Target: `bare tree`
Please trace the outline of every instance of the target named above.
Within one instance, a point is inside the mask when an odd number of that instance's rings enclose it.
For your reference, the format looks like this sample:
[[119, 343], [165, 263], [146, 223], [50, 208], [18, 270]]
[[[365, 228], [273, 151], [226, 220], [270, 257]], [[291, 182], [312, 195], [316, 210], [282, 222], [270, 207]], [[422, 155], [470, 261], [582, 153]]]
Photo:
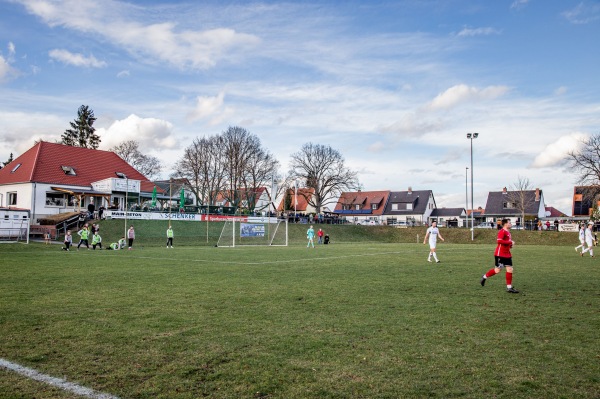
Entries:
[[600, 199], [600, 134], [597, 134], [582, 140], [580, 148], [569, 152], [568, 155], [571, 165], [577, 175], [577, 183], [581, 186], [579, 189], [583, 202], [597, 204]]
[[521, 213], [521, 221], [524, 227], [525, 221], [525, 213], [535, 202], [535, 195], [532, 195], [531, 191], [533, 187], [528, 178], [519, 176], [516, 182], [512, 184], [510, 190], [507, 195], [507, 199], [510, 203], [512, 207]]
[[314, 189], [314, 197], [306, 198], [307, 202], [316, 209], [317, 213], [321, 213], [321, 208], [327, 204], [335, 202], [336, 198], [344, 191], [355, 190], [359, 185], [357, 173], [348, 168], [341, 153], [329, 146], [310, 143], [303, 145], [300, 151], [291, 155], [291, 163], [289, 177], [293, 180], [298, 179], [304, 183], [306, 187]]
[[199, 204], [214, 205], [217, 195], [224, 187], [224, 170], [223, 157], [221, 156], [222, 140], [220, 136], [196, 138], [191, 145], [184, 150], [184, 155], [178, 162], [176, 166], [177, 171], [176, 176], [187, 178], [191, 185], [190, 189], [194, 193]]
[[223, 191], [229, 202], [234, 206], [239, 206], [243, 200], [249, 210], [254, 210], [256, 189], [263, 186], [270, 186], [271, 180], [276, 177], [279, 162], [263, 148], [259, 138], [242, 127], [229, 127], [221, 136], [223, 147], [225, 178], [227, 189]]
[[111, 148], [110, 151], [114, 152], [138, 171], [149, 179], [153, 179], [159, 175], [162, 169], [162, 165], [159, 159], [155, 157], [142, 154], [139, 148], [139, 143], [134, 140], [127, 140]]

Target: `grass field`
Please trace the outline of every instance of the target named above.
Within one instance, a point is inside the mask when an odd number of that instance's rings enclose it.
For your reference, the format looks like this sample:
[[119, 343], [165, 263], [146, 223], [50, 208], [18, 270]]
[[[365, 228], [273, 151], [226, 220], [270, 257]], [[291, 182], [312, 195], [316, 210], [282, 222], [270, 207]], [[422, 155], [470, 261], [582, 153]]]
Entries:
[[[336, 243], [310, 250], [300, 244], [287, 247], [225, 248], [186, 246], [169, 249], [148, 245], [129, 251], [60, 251], [56, 245], [0, 245], [0, 358], [122, 398], [600, 398], [600, 260], [576, 255], [572, 246], [544, 245], [517, 245], [514, 249], [515, 270], [514, 285], [523, 293], [515, 295], [505, 293], [504, 273], [490, 279], [483, 289], [478, 280], [492, 265], [493, 245], [441, 244], [438, 251], [442, 264], [426, 263], [428, 246], [404, 243]], [[71, 394], [0, 368], [0, 398], [70, 398]]]

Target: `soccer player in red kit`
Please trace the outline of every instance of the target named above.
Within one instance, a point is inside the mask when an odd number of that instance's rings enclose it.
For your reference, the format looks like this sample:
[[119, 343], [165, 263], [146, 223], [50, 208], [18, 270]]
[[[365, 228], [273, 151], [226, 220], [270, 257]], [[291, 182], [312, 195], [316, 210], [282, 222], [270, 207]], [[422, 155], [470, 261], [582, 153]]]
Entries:
[[515, 294], [520, 293], [512, 285], [513, 266], [512, 265], [512, 256], [510, 251], [514, 243], [511, 237], [510, 229], [512, 226], [510, 219], [502, 219], [501, 223], [502, 229], [498, 230], [497, 243], [497, 247], [494, 254], [495, 258], [495, 267], [489, 270], [481, 279], [481, 285], [484, 286], [488, 278], [491, 277], [500, 272], [501, 268], [505, 268], [506, 281], [507, 287], [507, 292]]

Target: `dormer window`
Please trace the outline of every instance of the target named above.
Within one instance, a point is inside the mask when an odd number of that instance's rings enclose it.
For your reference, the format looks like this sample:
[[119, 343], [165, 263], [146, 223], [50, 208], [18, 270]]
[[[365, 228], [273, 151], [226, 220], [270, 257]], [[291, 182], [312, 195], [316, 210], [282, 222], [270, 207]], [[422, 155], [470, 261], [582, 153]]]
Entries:
[[62, 169], [65, 174], [66, 175], [75, 176], [76, 174], [75, 170], [73, 167], [67, 166], [61, 166]]
[[11, 171], [11, 173], [13, 173], [17, 171], [17, 170], [21, 165], [21, 163], [18, 163]]

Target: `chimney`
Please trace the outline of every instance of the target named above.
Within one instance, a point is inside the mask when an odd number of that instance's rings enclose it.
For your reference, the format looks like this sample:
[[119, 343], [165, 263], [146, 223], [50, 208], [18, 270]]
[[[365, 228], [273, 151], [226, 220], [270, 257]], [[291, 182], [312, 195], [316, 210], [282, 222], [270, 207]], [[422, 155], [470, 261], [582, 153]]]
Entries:
[[412, 194], [412, 187], [409, 186], [408, 189], [408, 193], [409, 195]]
[[507, 194], [507, 189], [508, 188], [504, 187], [502, 193], [503, 194]]
[[537, 188], [535, 190], [535, 201], [538, 202], [540, 201], [540, 190], [541, 189]]

